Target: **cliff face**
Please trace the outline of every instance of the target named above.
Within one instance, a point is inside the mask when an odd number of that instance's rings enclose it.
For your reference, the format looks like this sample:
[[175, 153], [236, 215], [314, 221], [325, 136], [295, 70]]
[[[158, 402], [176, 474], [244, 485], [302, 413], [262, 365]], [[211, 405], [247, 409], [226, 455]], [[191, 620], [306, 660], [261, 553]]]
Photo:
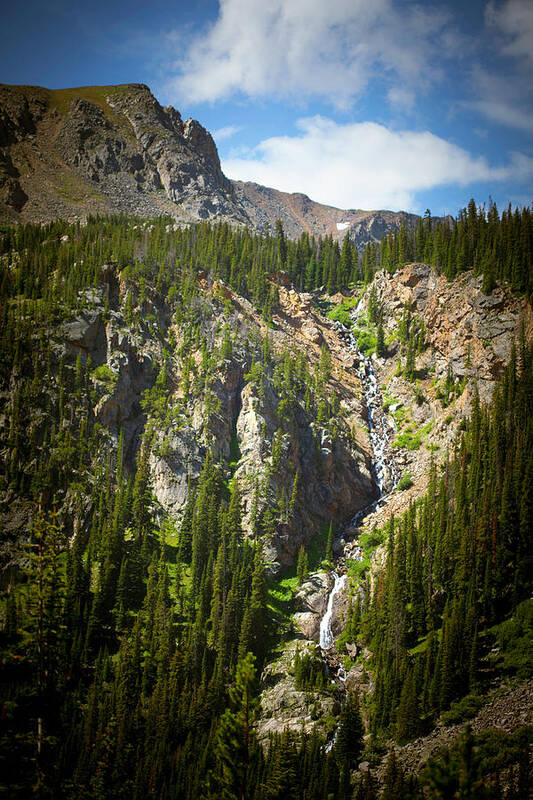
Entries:
[[[212, 452], [225, 480], [239, 479], [245, 528], [250, 536], [260, 533], [271, 572], [294, 562], [300, 547], [313, 541], [324, 552], [323, 538], [330, 521], [339, 526], [375, 496], [376, 486], [370, 472], [370, 453], [359, 379], [352, 373], [353, 357], [347, 358], [333, 325], [312, 307], [311, 297], [280, 286], [280, 305], [269, 326], [248, 300], [200, 273], [196, 295], [191, 302], [187, 322], [172, 311], [168, 301], [152, 286], [141, 295], [112, 264], [104, 268], [105, 285], [82, 292], [77, 299], [78, 310], [51, 333], [53, 351], [71, 367], [78, 357], [92, 368], [89, 421], [102, 429], [106, 443], [101, 450], [111, 455], [122, 432], [125, 469], [133, 475], [141, 441], [146, 435], [151, 441], [149, 468], [154, 503], [179, 526], [192, 485], [198, 480], [208, 449]], [[327, 397], [338, 397], [337, 418], [320, 419], [313, 387], [320, 368], [322, 344], [330, 351], [331, 365], [322, 390]], [[0, 420], [0, 451], [7, 459], [9, 434], [8, 418]], [[43, 421], [37, 410], [28, 408], [31, 436], [38, 436], [32, 426]], [[13, 518], [12, 497], [0, 498], [6, 521]], [[62, 509], [67, 528], [74, 528], [84, 520], [70, 519], [66, 504]], [[22, 534], [26, 521], [22, 515], [16, 526]], [[191, 318], [197, 328], [193, 341], [190, 336]]]
[[183, 222], [211, 219], [228, 220], [235, 224], [245, 224], [261, 231], [274, 228], [277, 219], [281, 219], [288, 236], [297, 237], [304, 232], [317, 236], [330, 235], [340, 241], [347, 233], [359, 248], [399, 228], [403, 219], [409, 227], [416, 224], [417, 217], [403, 212], [343, 210], [315, 203], [303, 194], [289, 194], [255, 184], [228, 180], [222, 172], [216, 146], [210, 134], [194, 119], [183, 120], [179, 112], [171, 106], [162, 107], [146, 86], [140, 84], [53, 90], [38, 87], [0, 86], [0, 222], [46, 222], [60, 217], [70, 220], [82, 219], [93, 213], [126, 213], [146, 217], [168, 214]]
[[[468, 271], [451, 282], [427, 265], [413, 262], [392, 275], [379, 271], [361, 299], [359, 319], [365, 319], [373, 302], [382, 321], [385, 345], [384, 357], [373, 356], [374, 366], [383, 395], [384, 407], [394, 428], [392, 452], [399, 473], [408, 475], [413, 485], [390, 496], [387, 503], [365, 519], [365, 530], [384, 523], [391, 513], [399, 514], [425, 490], [431, 461], [442, 463], [460, 430], [465, 416], [469, 418], [475, 391], [482, 404], [489, 401], [497, 381], [509, 361], [514, 344], [519, 348], [522, 335], [529, 342], [533, 334], [533, 314], [529, 303], [500, 285], [488, 296], [481, 291], [481, 278]], [[406, 375], [409, 329], [417, 332], [412, 375]]]
[[216, 216], [242, 222], [247, 221], [235, 200], [232, 184], [222, 175], [216, 147], [209, 133], [195, 120], [182, 120], [178, 111], [171, 107], [162, 108], [145, 85], [128, 85], [52, 91], [35, 87], [0, 87], [0, 215], [4, 220], [45, 221], [61, 216], [70, 219], [82, 218], [89, 213], [120, 212], [148, 216], [167, 213], [186, 221]]

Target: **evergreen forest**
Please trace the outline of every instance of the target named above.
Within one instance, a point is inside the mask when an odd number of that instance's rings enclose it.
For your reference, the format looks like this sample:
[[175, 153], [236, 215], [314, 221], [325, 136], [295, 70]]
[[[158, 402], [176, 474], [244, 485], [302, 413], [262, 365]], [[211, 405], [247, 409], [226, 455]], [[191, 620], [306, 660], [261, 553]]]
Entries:
[[[341, 410], [342, 387], [333, 390], [331, 358], [324, 346], [315, 368], [299, 350], [281, 352], [250, 323], [250, 337], [238, 336], [230, 314], [246, 314], [273, 332], [283, 282], [314, 295], [358, 295], [381, 268], [391, 273], [409, 261], [426, 261], [451, 280], [472, 269], [488, 294], [500, 283], [529, 302], [533, 289], [533, 227], [531, 210], [484, 211], [473, 202], [454, 220], [425, 217], [359, 252], [347, 236], [340, 245], [330, 237], [287, 239], [281, 223], [266, 237], [228, 224], [199, 223], [179, 227], [171, 218], [91, 217], [86, 222], [0, 227], [0, 510], [3, 530], [0, 545], [0, 798], [67, 800], [342, 800], [471, 798], [522, 800], [528, 796], [533, 725], [511, 733], [463, 730], [460, 737], [432, 756], [417, 776], [397, 762], [394, 748], [431, 732], [439, 722], [470, 719], [499, 676], [532, 677], [533, 589], [533, 349], [524, 332], [488, 405], [476, 399], [443, 463], [433, 463], [425, 493], [375, 534], [383, 544], [382, 568], [350, 572], [349, 606], [337, 649], [344, 659], [350, 641], [369, 654], [364, 667], [372, 676], [373, 692], [364, 696], [334, 687], [322, 661], [298, 655], [292, 668], [297, 688], [336, 700], [329, 733], [288, 730], [258, 737], [262, 670], [277, 657], [293, 612], [278, 601], [283, 577], [271, 570], [264, 548], [278, 530], [298, 531], [305, 514], [305, 487], [284, 442], [304, 424], [349, 448], [355, 446]], [[217, 450], [214, 429], [221, 417], [216, 380], [238, 364], [256, 397], [276, 396], [277, 422], [264, 458], [266, 468], [250, 491], [235, 474], [240, 455], [235, 430], [229, 456]], [[153, 460], [169, 458], [175, 432], [185, 435], [199, 407], [203, 443], [191, 444], [184, 510], [178, 518], [161, 508], [153, 492]], [[140, 428], [134, 429], [111, 402], [122, 366], [110, 369], [98, 331], [117, 330], [117, 349], [137, 355]], [[321, 534], [318, 558], [301, 546], [297, 564], [286, 569], [295, 592], [318, 562], [333, 568], [332, 525]], [[80, 319], [104, 355], [95, 362], [72, 332]], [[242, 501], [245, 488], [252, 497], [251, 509]]]

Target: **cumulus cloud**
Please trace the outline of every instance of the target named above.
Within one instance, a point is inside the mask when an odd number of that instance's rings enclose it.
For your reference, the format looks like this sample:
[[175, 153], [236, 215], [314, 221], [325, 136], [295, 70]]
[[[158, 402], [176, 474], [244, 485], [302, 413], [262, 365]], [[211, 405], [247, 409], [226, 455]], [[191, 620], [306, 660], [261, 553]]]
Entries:
[[[338, 107], [349, 106], [374, 77], [384, 81], [389, 86], [410, 85], [403, 95], [410, 103], [412, 87], [427, 87], [442, 74], [436, 64], [436, 53], [442, 60], [443, 49], [451, 47], [450, 31], [446, 29], [449, 15], [440, 7], [409, 3], [401, 6], [393, 0], [312, 0], [220, 0], [219, 16], [209, 29], [193, 39], [184, 58], [174, 65], [178, 73], [168, 86], [187, 102], [215, 101], [240, 93], [254, 97], [271, 96], [307, 99], [311, 96], [321, 96]], [[396, 102], [402, 95], [398, 91], [390, 98]]]
[[289, 192], [301, 191], [309, 195], [313, 200], [343, 208], [418, 210], [416, 196], [417, 192], [447, 185], [465, 186], [480, 181], [500, 181], [533, 176], [533, 159], [518, 153], [512, 155], [505, 166], [491, 166], [485, 158], [473, 156], [465, 150], [429, 132], [395, 131], [374, 122], [339, 124], [320, 116], [299, 120], [300, 135], [267, 138], [245, 157], [227, 158], [222, 165], [225, 172], [231, 178], [256, 182]]

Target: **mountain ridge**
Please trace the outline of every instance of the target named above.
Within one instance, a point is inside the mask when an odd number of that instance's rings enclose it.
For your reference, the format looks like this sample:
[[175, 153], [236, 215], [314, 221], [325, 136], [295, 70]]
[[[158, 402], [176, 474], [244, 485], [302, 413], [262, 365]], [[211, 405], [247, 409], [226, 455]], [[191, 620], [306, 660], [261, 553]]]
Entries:
[[359, 249], [399, 228], [404, 219], [409, 227], [416, 226], [417, 216], [406, 212], [345, 210], [318, 203], [301, 193], [288, 193], [254, 183], [230, 180], [223, 174], [215, 142], [207, 130], [194, 119], [183, 120], [179, 111], [170, 106], [161, 106], [146, 85], [135, 83], [50, 90], [43, 87], [0, 85], [0, 221], [5, 222], [47, 222], [60, 217], [73, 221], [82, 220], [92, 213], [128, 213], [146, 217], [167, 214], [184, 223], [206, 219], [215, 219], [249, 226], [262, 233], [273, 227], [280, 218], [288, 236], [295, 239], [304, 232], [316, 236], [330, 235], [338, 241], [348, 234]]

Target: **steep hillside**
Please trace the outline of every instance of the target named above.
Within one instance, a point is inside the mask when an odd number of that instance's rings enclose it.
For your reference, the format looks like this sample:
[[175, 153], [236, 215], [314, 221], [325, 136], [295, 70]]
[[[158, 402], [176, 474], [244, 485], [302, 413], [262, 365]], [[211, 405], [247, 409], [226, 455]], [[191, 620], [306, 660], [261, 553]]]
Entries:
[[[430, 788], [441, 776], [476, 787], [484, 779], [489, 800], [523, 800], [532, 732], [524, 726], [531, 703], [531, 531], [533, 319], [529, 302], [502, 285], [485, 295], [481, 276], [465, 270], [452, 281], [418, 261], [371, 275], [350, 243], [287, 239], [280, 225], [267, 237], [227, 223], [178, 225], [171, 215], [145, 219], [138, 217], [98, 217], [80, 224], [19, 225], [0, 229], [0, 521], [4, 533], [0, 545], [0, 772], [7, 796], [26, 800], [38, 786], [41, 795], [69, 800], [239, 798], [352, 799], [439, 798]], [[121, 89], [100, 111], [132, 116], [131, 136], [155, 157], [159, 145], [131, 109], [131, 86]], [[187, 124], [151, 104], [169, 135], [186, 137]], [[80, 174], [103, 166], [81, 147]], [[462, 738], [460, 722], [472, 718], [475, 739]], [[169, 187], [176, 186], [183, 161], [168, 171]], [[211, 161], [212, 179], [224, 193], [227, 186]], [[165, 174], [161, 163], [146, 158], [144, 169]], [[475, 750], [466, 779], [459, 770]], [[141, 87], [138, 102], [153, 102]]]

